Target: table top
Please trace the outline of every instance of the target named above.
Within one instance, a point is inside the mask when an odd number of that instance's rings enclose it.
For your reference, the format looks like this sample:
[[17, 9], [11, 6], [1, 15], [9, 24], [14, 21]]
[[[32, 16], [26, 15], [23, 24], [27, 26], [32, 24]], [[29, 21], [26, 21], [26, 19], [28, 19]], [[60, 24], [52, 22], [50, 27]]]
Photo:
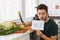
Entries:
[[18, 37], [22, 37], [27, 34], [29, 34], [33, 31], [28, 31], [24, 33], [22, 33], [14, 34], [2, 36], [0, 36], [0, 40], [13, 40], [13, 39]]

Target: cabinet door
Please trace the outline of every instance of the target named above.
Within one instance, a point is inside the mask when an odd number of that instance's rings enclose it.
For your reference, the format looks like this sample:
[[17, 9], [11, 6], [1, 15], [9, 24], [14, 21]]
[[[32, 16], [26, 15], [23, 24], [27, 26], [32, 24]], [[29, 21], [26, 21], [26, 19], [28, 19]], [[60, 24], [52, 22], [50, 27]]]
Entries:
[[22, 35], [21, 39], [18, 40], [30, 40], [29, 34], [27, 34], [23, 36]]
[[25, 34], [23, 35], [22, 35], [13, 39], [14, 40], [30, 40], [30, 38], [29, 34]]

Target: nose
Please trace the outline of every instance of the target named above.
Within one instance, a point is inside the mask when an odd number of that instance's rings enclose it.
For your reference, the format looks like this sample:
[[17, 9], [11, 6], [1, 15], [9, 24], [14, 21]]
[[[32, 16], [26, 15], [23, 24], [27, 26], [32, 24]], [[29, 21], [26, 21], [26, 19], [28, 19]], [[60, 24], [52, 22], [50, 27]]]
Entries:
[[43, 15], [41, 13], [41, 18], [43, 18]]

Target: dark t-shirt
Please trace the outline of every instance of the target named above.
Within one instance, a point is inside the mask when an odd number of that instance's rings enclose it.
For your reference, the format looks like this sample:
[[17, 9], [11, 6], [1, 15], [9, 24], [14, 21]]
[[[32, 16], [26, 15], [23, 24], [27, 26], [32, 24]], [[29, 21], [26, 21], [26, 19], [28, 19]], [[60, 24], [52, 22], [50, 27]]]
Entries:
[[[44, 24], [44, 31], [42, 31], [43, 33], [44, 34], [48, 37], [53, 36], [58, 34], [58, 27], [56, 23], [51, 19], [50, 18], [48, 22]], [[44, 40], [42, 38], [39, 39]]]
[[[44, 23], [44, 31], [41, 32], [46, 35], [48, 37], [56, 35], [58, 35], [58, 27], [54, 20], [50, 19], [49, 20], [47, 23]], [[37, 16], [32, 19], [34, 20], [39, 20]], [[40, 40], [42, 40], [44, 39], [40, 37]]]

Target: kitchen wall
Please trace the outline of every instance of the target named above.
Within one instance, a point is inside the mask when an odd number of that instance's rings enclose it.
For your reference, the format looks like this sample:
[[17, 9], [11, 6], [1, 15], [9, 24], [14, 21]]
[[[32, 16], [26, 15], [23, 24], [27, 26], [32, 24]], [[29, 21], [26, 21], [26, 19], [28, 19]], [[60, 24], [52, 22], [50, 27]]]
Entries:
[[19, 11], [21, 11], [22, 14], [22, 0], [0, 0], [0, 22], [7, 20], [14, 20], [19, 19], [18, 12]]
[[[43, 0], [39, 0], [37, 1], [37, 0], [35, 0], [35, 1], [33, 0], [33, 1], [30, 1], [31, 3], [29, 3], [29, 1], [26, 1], [26, 0], [0, 0], [0, 18], [1, 19], [0, 22], [5, 20], [16, 20], [16, 19], [19, 19], [19, 17], [18, 14], [17, 14], [19, 10], [22, 12], [22, 16], [24, 20], [29, 21], [29, 20], [32, 20], [32, 18], [33, 16], [32, 15], [34, 15], [36, 13], [36, 10], [34, 8], [38, 5], [40, 4], [43, 3], [43, 4], [46, 4], [48, 6], [49, 14], [50, 16], [55, 16], [55, 17], [57, 16], [60, 17], [60, 0], [44, 0], [44, 1]], [[33, 8], [35, 10], [35, 12], [34, 11], [31, 11], [30, 12], [27, 10], [28, 9], [27, 7]], [[34, 5], [34, 7], [31, 6]], [[31, 16], [29, 16], [30, 14]], [[29, 4], [26, 3], [29, 3]], [[32, 3], [33, 2], [33, 3]], [[21, 3], [22, 3], [22, 4]], [[30, 5], [29, 4], [30, 4]], [[29, 5], [29, 6], [28, 6]], [[36, 6], [35, 6], [36, 5]], [[27, 8], [27, 9], [26, 9]], [[29, 9], [30, 10], [30, 9]], [[32, 9], [31, 9], [32, 10]]]
[[42, 1], [44, 0], [39, 0], [38, 4], [42, 4], [40, 3], [45, 4], [48, 6], [49, 15], [52, 16], [60, 16], [60, 0], [46, 0]]

